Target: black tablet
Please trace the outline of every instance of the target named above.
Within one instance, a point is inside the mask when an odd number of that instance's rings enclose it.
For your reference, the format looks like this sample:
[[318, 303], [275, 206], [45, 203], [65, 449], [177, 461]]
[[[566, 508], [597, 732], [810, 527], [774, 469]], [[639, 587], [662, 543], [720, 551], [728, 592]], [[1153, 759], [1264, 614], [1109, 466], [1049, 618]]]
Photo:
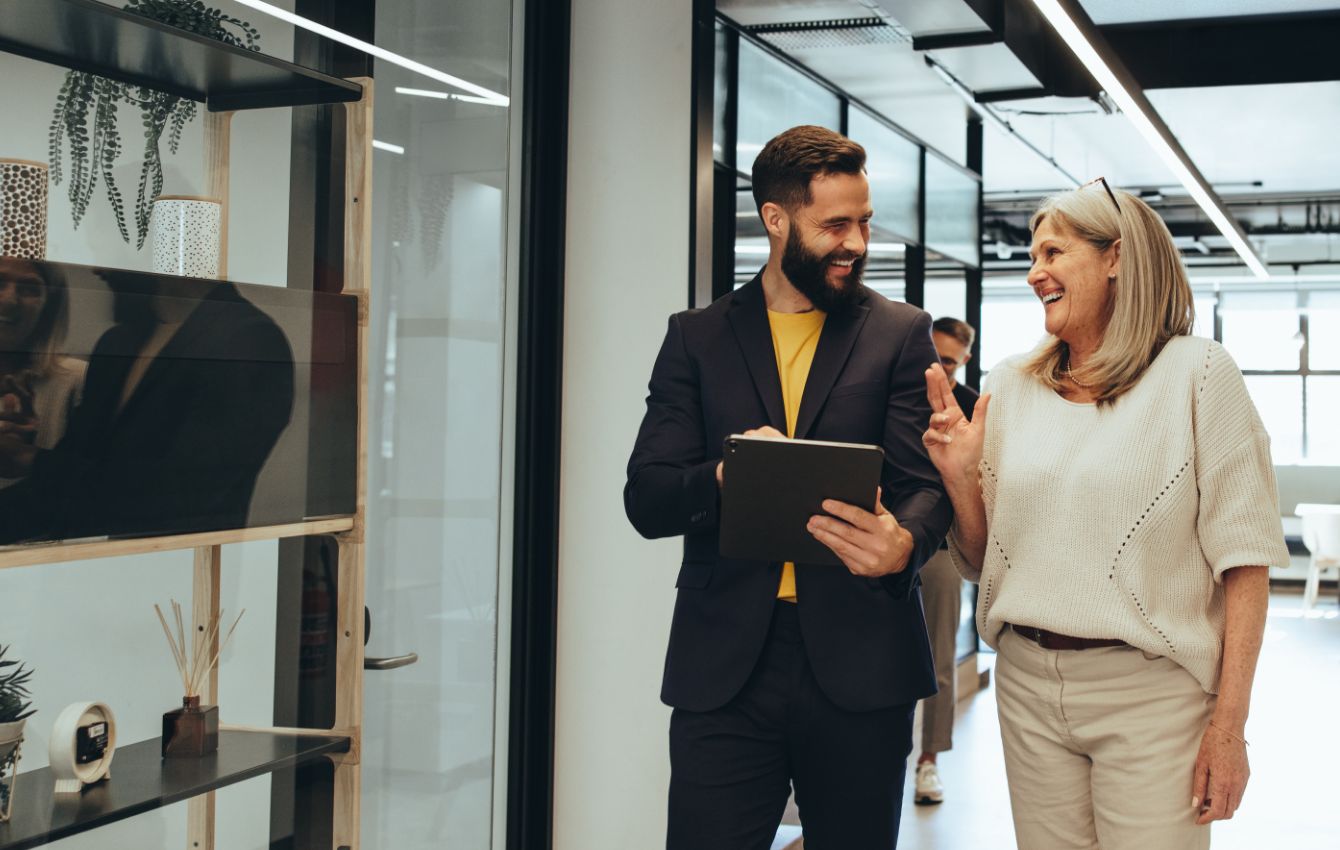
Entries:
[[835, 499], [873, 511], [884, 458], [882, 448], [872, 445], [802, 440], [773, 439], [732, 435], [725, 440], [718, 550], [723, 557], [754, 560], [841, 565], [836, 555], [808, 532], [806, 526], [811, 516], [825, 513], [820, 506], [825, 499]]

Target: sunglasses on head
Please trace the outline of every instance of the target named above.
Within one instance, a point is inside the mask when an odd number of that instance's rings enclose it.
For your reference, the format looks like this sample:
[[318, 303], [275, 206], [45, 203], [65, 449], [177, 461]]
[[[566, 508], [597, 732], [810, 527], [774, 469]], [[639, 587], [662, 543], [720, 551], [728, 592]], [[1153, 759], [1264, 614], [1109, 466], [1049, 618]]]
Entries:
[[1079, 187], [1081, 190], [1100, 183], [1114, 205], [1114, 207], [1120, 215], [1121, 209], [1117, 199], [1113, 191], [1104, 177], [1101, 176], [1086, 183]]

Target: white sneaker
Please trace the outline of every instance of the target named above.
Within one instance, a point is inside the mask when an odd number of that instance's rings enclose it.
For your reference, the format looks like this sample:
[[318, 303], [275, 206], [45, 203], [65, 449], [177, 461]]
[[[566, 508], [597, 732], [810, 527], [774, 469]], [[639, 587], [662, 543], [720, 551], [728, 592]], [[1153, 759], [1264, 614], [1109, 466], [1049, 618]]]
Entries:
[[936, 764], [931, 762], [924, 762], [917, 765], [916, 772], [914, 802], [918, 805], [935, 805], [943, 802], [943, 787], [938, 772]]

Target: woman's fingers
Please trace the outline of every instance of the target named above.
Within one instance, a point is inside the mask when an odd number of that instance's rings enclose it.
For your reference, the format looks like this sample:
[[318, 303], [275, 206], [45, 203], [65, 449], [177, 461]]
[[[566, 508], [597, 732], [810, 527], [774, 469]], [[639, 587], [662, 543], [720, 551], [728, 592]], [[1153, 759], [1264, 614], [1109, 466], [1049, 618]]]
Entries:
[[938, 412], [944, 411], [943, 395], [939, 388], [938, 381], [940, 376], [936, 372], [936, 366], [939, 364], [933, 364], [925, 371], [925, 376], [927, 392], [927, 397], [933, 411]]

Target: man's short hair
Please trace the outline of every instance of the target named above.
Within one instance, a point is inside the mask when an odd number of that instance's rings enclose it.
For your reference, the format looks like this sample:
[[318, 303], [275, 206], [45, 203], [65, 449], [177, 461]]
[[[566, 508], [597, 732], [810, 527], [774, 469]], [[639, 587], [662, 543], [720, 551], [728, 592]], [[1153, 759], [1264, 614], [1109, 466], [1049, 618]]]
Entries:
[[866, 152], [862, 146], [840, 134], [819, 126], [803, 125], [786, 130], [769, 141], [754, 161], [752, 169], [752, 190], [758, 211], [767, 202], [775, 203], [789, 211], [811, 202], [810, 183], [815, 176], [830, 174], [860, 174], [864, 171]]
[[975, 339], [976, 330], [970, 325], [959, 319], [951, 317], [942, 317], [933, 321], [932, 330], [949, 336], [955, 339], [967, 348], [971, 348]]

